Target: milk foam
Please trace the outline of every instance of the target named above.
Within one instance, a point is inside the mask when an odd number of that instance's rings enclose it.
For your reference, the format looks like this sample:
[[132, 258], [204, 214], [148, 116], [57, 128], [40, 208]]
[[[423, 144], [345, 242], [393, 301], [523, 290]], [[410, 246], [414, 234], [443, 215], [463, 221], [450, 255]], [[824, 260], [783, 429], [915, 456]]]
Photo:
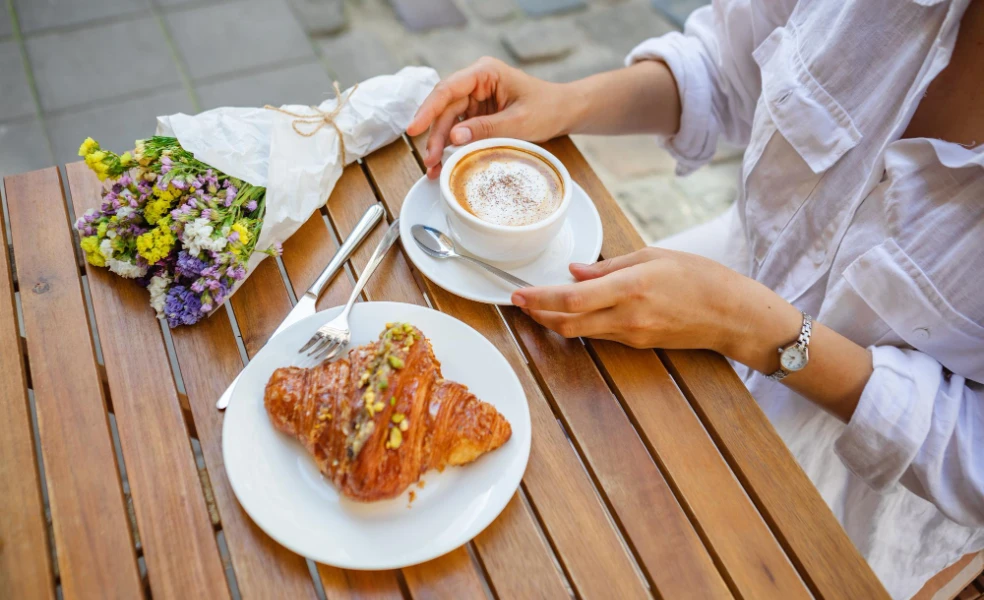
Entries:
[[543, 172], [530, 164], [514, 160], [489, 161], [469, 174], [463, 191], [470, 212], [484, 221], [495, 224], [516, 226], [534, 223], [544, 219], [555, 211], [559, 204], [556, 188]]

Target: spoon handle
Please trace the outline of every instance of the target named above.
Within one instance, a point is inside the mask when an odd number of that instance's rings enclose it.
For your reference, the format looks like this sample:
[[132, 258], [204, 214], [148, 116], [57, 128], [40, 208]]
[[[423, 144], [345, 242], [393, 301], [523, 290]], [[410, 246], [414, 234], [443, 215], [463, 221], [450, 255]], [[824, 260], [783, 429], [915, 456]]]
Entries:
[[514, 276], [507, 272], [494, 266], [468, 256], [459, 254], [455, 257], [465, 260], [474, 264], [520, 288], [534, 287], [531, 284], [519, 278]]

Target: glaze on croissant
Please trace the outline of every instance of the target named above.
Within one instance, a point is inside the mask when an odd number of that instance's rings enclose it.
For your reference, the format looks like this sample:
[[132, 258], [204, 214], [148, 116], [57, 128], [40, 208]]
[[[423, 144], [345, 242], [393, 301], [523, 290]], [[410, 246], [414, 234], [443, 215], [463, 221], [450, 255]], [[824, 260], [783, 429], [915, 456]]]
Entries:
[[466, 464], [504, 444], [511, 436], [510, 424], [494, 407], [476, 398], [464, 385], [444, 379], [429, 340], [417, 329], [407, 324], [388, 325], [377, 341], [351, 350], [348, 357], [310, 369], [291, 367], [276, 369], [266, 386], [264, 402], [270, 419], [279, 430], [297, 438], [313, 456], [321, 472], [346, 496], [364, 502], [396, 497], [428, 470]]

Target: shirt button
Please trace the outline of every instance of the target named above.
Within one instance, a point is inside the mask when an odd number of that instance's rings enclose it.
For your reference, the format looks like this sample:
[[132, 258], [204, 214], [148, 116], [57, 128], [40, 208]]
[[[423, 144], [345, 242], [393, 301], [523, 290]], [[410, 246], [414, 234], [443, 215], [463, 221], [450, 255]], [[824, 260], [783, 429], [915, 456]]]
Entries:
[[912, 334], [915, 339], [920, 341], [924, 341], [930, 339], [930, 330], [925, 327], [920, 327], [913, 330]]
[[792, 94], [792, 90], [786, 90], [779, 95], [775, 101], [775, 105], [780, 105], [784, 103]]

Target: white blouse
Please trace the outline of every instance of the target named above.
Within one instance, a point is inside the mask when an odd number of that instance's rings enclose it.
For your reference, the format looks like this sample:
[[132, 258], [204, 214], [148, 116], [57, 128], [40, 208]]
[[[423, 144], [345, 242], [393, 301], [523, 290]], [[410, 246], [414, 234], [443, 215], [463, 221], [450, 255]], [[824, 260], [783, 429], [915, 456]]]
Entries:
[[682, 103], [681, 130], [663, 143], [678, 160], [678, 173], [685, 174], [711, 160], [719, 138], [746, 146], [737, 207], [749, 254], [745, 272], [821, 322], [872, 351], [874, 371], [850, 423], [845, 425], [791, 390], [743, 367], [739, 370], [751, 392], [892, 596], [907, 599], [935, 574], [965, 554], [984, 549], [984, 295], [984, 144], [971, 149], [934, 139], [900, 139], [929, 83], [947, 65], [968, 0], [811, 0], [716, 0], [690, 17], [683, 34], [673, 33], [641, 43], [626, 60], [664, 59], [676, 78]]

